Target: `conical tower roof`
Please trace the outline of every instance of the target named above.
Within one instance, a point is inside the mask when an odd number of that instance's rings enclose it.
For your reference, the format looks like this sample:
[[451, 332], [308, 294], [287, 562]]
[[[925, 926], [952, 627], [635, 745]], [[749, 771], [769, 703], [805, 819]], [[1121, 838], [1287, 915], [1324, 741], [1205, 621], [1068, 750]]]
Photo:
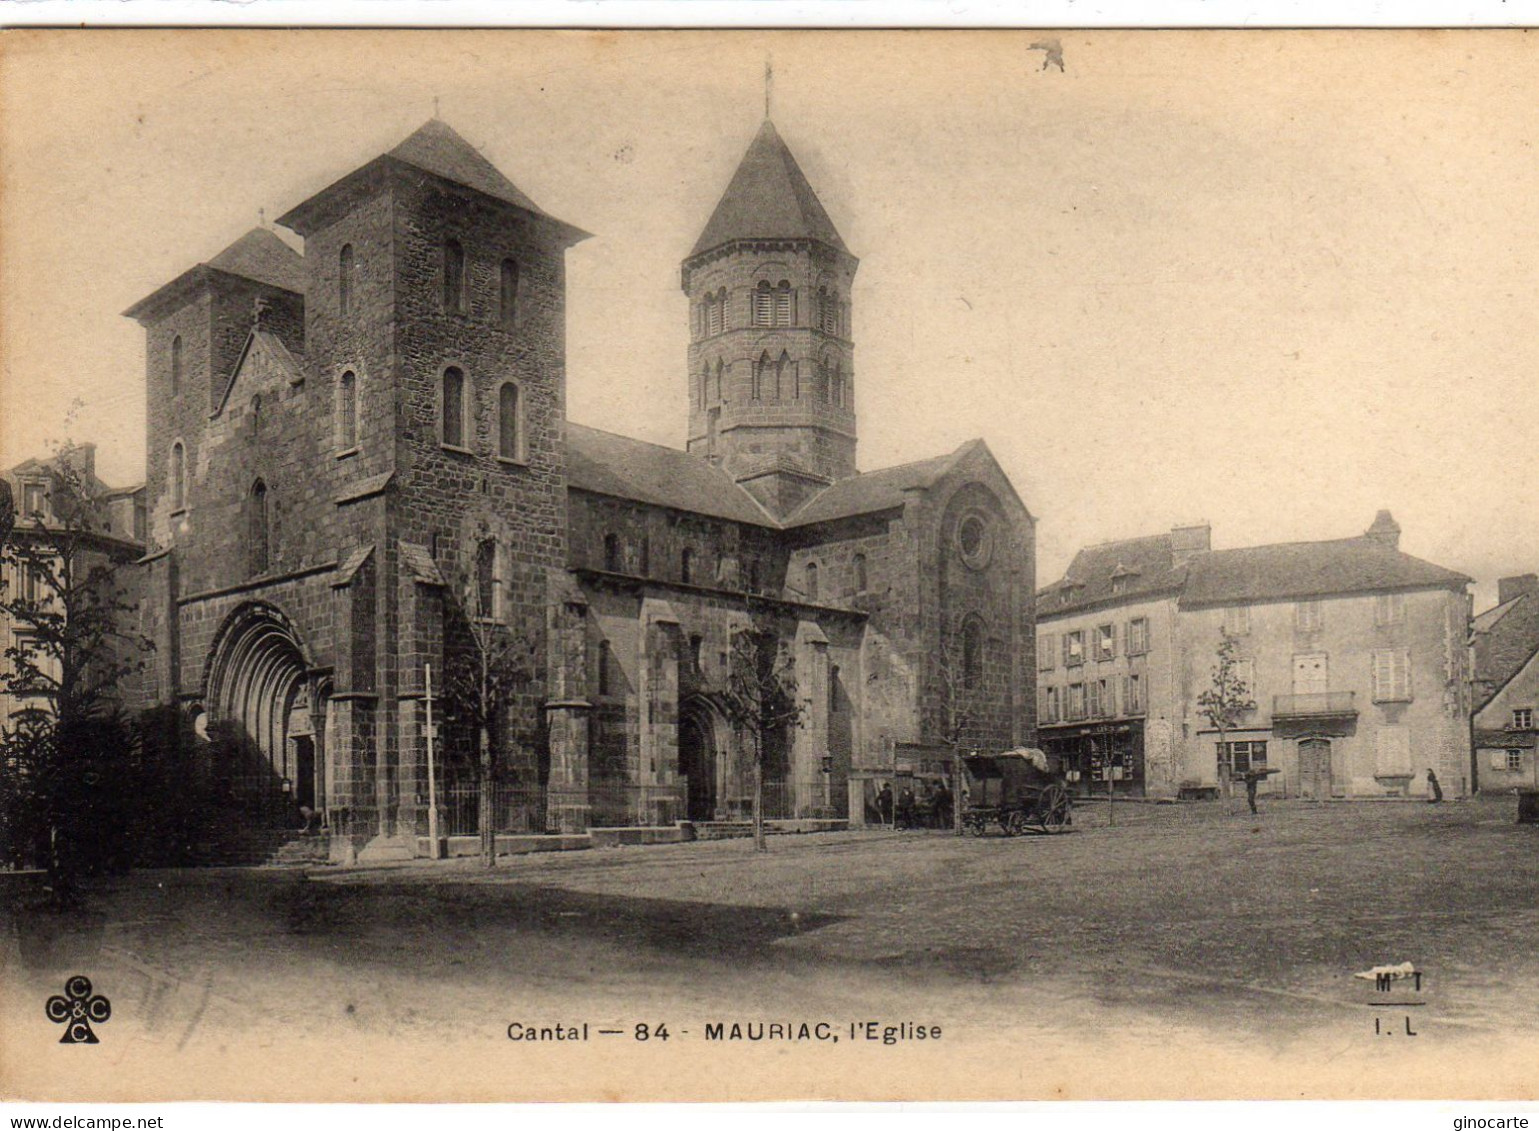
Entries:
[[820, 241], [848, 254], [847, 249], [813, 189], [771, 121], [766, 119], [746, 152], [726, 190], [691, 253], [692, 257], [736, 240], [761, 239], [807, 239]]

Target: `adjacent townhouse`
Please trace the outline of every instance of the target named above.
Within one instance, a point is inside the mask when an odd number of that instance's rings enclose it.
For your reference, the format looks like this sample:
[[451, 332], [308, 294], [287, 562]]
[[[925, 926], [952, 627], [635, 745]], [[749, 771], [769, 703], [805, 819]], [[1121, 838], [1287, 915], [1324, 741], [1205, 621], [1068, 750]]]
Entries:
[[[1103, 544], [1080, 552], [1062, 580], [1038, 596], [1041, 742], [1084, 791], [1114, 790], [1151, 797], [1211, 796], [1227, 776], [1270, 768], [1263, 793], [1320, 799], [1424, 796], [1427, 770], [1434, 769], [1447, 796], [1470, 791], [1468, 669], [1469, 578], [1399, 551], [1400, 528], [1384, 511], [1361, 537], [1214, 551], [1207, 526], [1177, 528], [1168, 535]], [[1199, 708], [1199, 696], [1210, 686], [1223, 634], [1234, 637], [1236, 667], [1255, 705], [1223, 737]]]
[[1539, 762], [1536, 758], [1536, 715], [1539, 711], [1539, 576], [1532, 573], [1499, 580], [1497, 605], [1474, 619], [1471, 636], [1473, 677], [1472, 775], [1475, 788], [1482, 793], [1500, 793], [1514, 788], [1539, 789]]

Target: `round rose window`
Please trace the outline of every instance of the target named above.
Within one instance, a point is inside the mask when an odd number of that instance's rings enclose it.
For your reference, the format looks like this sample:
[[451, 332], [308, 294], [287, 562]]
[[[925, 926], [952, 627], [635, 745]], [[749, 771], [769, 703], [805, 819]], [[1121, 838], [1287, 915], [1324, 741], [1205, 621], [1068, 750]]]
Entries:
[[958, 526], [957, 537], [958, 548], [965, 563], [971, 568], [981, 569], [989, 562], [992, 546], [992, 536], [987, 517], [977, 512], [970, 512], [963, 517]]

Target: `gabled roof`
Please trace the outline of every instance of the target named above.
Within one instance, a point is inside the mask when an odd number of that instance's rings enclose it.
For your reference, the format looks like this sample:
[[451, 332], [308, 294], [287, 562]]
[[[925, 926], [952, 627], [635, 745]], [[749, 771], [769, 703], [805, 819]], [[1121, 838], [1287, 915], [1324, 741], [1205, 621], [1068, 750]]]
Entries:
[[1477, 711], [1505, 687], [1539, 651], [1539, 593], [1523, 593], [1476, 618], [1472, 626], [1474, 633], [1474, 679], [1487, 692], [1476, 701]]
[[235, 276], [302, 295], [305, 291], [303, 257], [270, 230], [258, 227], [249, 231], [208, 261], [195, 265], [122, 312], [125, 317], [140, 319], [154, 317], [158, 309], [176, 296], [191, 290], [195, 285], [207, 281], [214, 272]]
[[336, 194], [351, 191], [366, 185], [388, 164], [404, 165], [476, 191], [550, 222], [562, 230], [572, 243], [587, 238], [589, 234], [559, 220], [543, 210], [473, 146], [443, 121], [435, 118], [425, 123], [395, 147], [328, 185], [278, 218], [277, 222], [305, 236], [313, 229], [313, 220], [323, 213], [327, 202]]
[[773, 527], [777, 525], [758, 503], [721, 469], [687, 452], [568, 422], [567, 429], [567, 476], [571, 488], [759, 526]]
[[903, 506], [910, 491], [927, 489], [949, 470], [966, 449], [965, 445], [953, 453], [860, 474], [837, 481], [810, 499], [785, 520], [786, 527], [802, 526], [891, 509]]
[[848, 250], [807, 179], [772, 123], [766, 119], [746, 152], [726, 190], [691, 253], [692, 257], [737, 240], [768, 239], [803, 239], [821, 241], [848, 255]]
[[1472, 580], [1468, 576], [1422, 561], [1369, 536], [1327, 541], [1291, 543], [1206, 552], [1192, 558], [1180, 602], [1183, 607], [1204, 605], [1331, 596], [1354, 593], [1421, 588], [1461, 588]]
[[1178, 592], [1185, 578], [1187, 567], [1174, 564], [1171, 537], [1169, 533], [1104, 543], [1079, 550], [1062, 579], [1042, 589], [1038, 596], [1037, 613], [1042, 617], [1071, 612], [1098, 605], [1110, 600], [1133, 601]]
[[260, 352], [270, 359], [274, 367], [291, 383], [296, 382], [303, 376], [299, 361], [278, 336], [269, 330], [253, 329], [249, 333], [218, 402], [215, 415], [222, 413], [237, 382], [248, 360], [254, 352]]

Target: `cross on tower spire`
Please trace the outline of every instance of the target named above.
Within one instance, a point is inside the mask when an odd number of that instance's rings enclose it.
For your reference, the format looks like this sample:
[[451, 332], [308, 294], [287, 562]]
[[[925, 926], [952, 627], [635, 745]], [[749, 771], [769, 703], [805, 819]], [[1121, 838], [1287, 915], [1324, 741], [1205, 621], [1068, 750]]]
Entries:
[[765, 106], [764, 115], [767, 120], [771, 117], [772, 103], [773, 79], [772, 57], [767, 55], [765, 63], [764, 78], [764, 100]]

